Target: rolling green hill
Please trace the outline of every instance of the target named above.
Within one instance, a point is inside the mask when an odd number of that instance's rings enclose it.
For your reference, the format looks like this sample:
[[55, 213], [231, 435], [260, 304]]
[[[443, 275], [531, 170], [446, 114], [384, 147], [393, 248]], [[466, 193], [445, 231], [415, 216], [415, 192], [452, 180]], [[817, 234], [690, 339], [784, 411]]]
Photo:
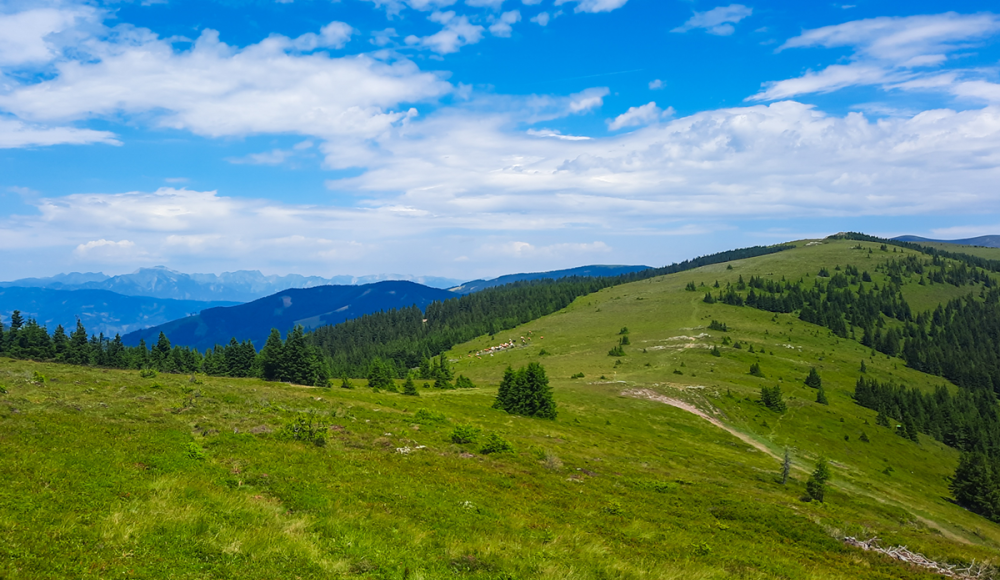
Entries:
[[[958, 387], [795, 315], [705, 301], [705, 296], [754, 277], [814, 284], [818, 271], [857, 266], [882, 287], [891, 280], [885, 265], [914, 251], [881, 251], [877, 243], [842, 240], [799, 241], [795, 249], [615, 286], [578, 298], [568, 307], [519, 327], [458, 345], [445, 354], [455, 372], [469, 377], [479, 388], [451, 390], [418, 387], [420, 397], [373, 391], [354, 379], [355, 389], [301, 387], [252, 379], [140, 373], [0, 359], [0, 550], [0, 578], [465, 578], [474, 579], [845, 578], [940, 578], [928, 571], [843, 544], [845, 535], [903, 545], [942, 563], [960, 564], [997, 560], [1000, 527], [955, 505], [947, 485], [960, 453], [922, 433], [916, 443], [875, 422], [877, 413], [851, 400], [863, 361], [866, 377], [932, 392], [940, 385], [957, 394]], [[491, 408], [505, 367], [544, 364], [558, 405], [556, 420], [519, 417]], [[920, 283], [916, 275], [900, 278], [901, 293], [915, 311], [982, 290], [983, 284]], [[804, 502], [805, 482], [819, 457], [828, 457], [833, 474], [824, 502]], [[788, 410], [780, 414], [758, 404], [761, 388], [776, 385], [783, 391]], [[480, 447], [492, 433], [510, 441], [514, 452], [483, 454]], [[819, 371], [829, 405], [816, 403], [816, 390], [803, 384], [811, 367]], [[459, 424], [479, 429], [476, 442], [455, 444], [450, 436]], [[781, 458], [787, 448], [794, 462], [790, 480], [780, 484]], [[608, 355], [627, 336], [623, 357]]]

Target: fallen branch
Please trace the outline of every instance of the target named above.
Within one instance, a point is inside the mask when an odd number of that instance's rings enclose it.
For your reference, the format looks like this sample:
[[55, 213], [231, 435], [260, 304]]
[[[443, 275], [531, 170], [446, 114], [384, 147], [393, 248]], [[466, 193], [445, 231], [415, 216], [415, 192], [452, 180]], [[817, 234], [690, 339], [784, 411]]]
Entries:
[[945, 564], [932, 560], [921, 554], [910, 551], [904, 546], [894, 546], [886, 548], [879, 545], [879, 540], [876, 536], [868, 540], [859, 540], [853, 537], [846, 537], [842, 540], [847, 545], [883, 554], [892, 558], [912, 565], [921, 567], [946, 577], [961, 580], [982, 580], [995, 578], [997, 570], [992, 564], [973, 561], [967, 566]]

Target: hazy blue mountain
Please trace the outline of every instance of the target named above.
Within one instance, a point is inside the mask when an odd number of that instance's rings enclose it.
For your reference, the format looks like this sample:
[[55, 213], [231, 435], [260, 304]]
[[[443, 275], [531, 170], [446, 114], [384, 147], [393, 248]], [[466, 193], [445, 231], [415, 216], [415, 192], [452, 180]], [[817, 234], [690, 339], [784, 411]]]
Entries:
[[939, 240], [929, 239], [911, 235], [904, 235], [892, 239], [899, 241], [920, 243], [925, 242], [946, 243], [950, 244], [976, 246], [995, 248], [1000, 248], [1000, 235], [988, 235], [971, 238], [954, 240]]
[[646, 270], [650, 266], [606, 265], [592, 265], [546, 272], [511, 274], [488, 280], [474, 280], [448, 289], [452, 292], [462, 295], [477, 292], [487, 288], [525, 280], [550, 279], [556, 279], [573, 276], [598, 277], [614, 276]]
[[104, 290], [76, 290], [72, 291], [41, 288], [8, 287], [0, 289], [0, 314], [5, 324], [9, 324], [11, 313], [15, 310], [20, 310], [23, 316], [34, 318], [51, 331], [60, 323], [69, 331], [75, 329], [77, 317], [81, 320], [89, 333], [113, 336], [117, 333], [124, 334], [149, 326], [158, 325], [179, 318], [195, 314], [206, 308], [234, 305], [238, 303], [222, 301], [207, 302], [203, 301], [177, 300], [123, 295]]
[[148, 344], [156, 340], [162, 330], [174, 344], [206, 349], [217, 344], [227, 344], [233, 336], [239, 341], [250, 339], [258, 349], [262, 347], [271, 329], [278, 328], [283, 335], [295, 325], [302, 325], [308, 330], [379, 311], [416, 305], [422, 309], [434, 301], [445, 300], [456, 297], [451, 292], [406, 281], [386, 281], [363, 285], [332, 285], [303, 289], [290, 289], [241, 305], [203, 310], [199, 315], [191, 316], [134, 332], [123, 337], [126, 344], [134, 345], [144, 338]]
[[360, 277], [348, 276], [337, 276], [330, 278], [292, 274], [284, 276], [266, 276], [258, 271], [240, 271], [217, 274], [187, 274], [162, 267], [142, 268], [130, 274], [109, 277], [100, 273], [78, 273], [62, 274], [48, 278], [30, 278], [0, 283], [0, 287], [37, 287], [64, 290], [106, 290], [130, 296], [144, 296], [184, 300], [210, 300], [234, 302], [247, 302], [291, 288], [309, 288], [334, 284], [341, 285], [365, 284], [382, 280], [393, 280], [406, 279], [437, 288], [448, 288], [460, 282], [459, 280], [435, 277], [422, 277], [387, 274]]

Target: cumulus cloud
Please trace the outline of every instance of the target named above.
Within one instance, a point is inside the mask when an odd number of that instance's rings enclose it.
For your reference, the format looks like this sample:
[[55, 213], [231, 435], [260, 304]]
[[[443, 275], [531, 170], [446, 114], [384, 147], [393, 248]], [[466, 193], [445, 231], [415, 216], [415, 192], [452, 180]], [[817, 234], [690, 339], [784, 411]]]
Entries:
[[366, 0], [374, 3], [377, 7], [385, 9], [387, 14], [390, 18], [399, 14], [406, 8], [409, 8], [420, 11], [435, 11], [453, 5], [456, 0]]
[[669, 116], [673, 112], [672, 108], [665, 112], [657, 106], [655, 102], [650, 102], [648, 104], [636, 107], [631, 107], [624, 113], [612, 120], [608, 120], [608, 126], [610, 131], [617, 131], [623, 128], [647, 125], [656, 122], [665, 116]]
[[591, 13], [610, 12], [624, 6], [628, 0], [556, 0], [555, 5], [557, 6], [568, 3], [577, 3], [573, 12], [582, 13]]
[[665, 85], [662, 80], [658, 79], [649, 82], [648, 86], [650, 90], [657, 90], [661, 89], [665, 87]]
[[491, 24], [489, 28], [490, 32], [495, 36], [502, 37], [510, 37], [512, 30], [512, 24], [519, 22], [521, 19], [520, 11], [516, 10], [512, 10], [504, 13]]
[[501, 9], [504, 0], [465, 0], [465, 4], [471, 7], [485, 7], [497, 11]]
[[547, 12], [541, 12], [529, 20], [536, 23], [541, 26], [546, 26], [550, 21], [550, 14]]
[[98, 28], [104, 13], [90, 6], [75, 6], [68, 8], [39, 8], [8, 14], [0, 14], [0, 65], [13, 66], [47, 63], [57, 58], [65, 47], [76, 43], [86, 35], [87, 29]]
[[854, 50], [849, 63], [831, 65], [819, 71], [809, 71], [797, 78], [765, 83], [763, 89], [749, 100], [776, 100], [807, 94], [829, 92], [852, 86], [880, 86], [891, 89], [916, 90], [931, 89], [951, 93], [956, 96], [996, 102], [1000, 86], [985, 79], [981, 71], [957, 70], [949, 77], [942, 76], [936, 69], [949, 63], [953, 53], [972, 48], [1000, 32], [1000, 17], [992, 14], [963, 15], [950, 12], [945, 14], [865, 19], [806, 31], [784, 43], [778, 50], [809, 47], [839, 48], [848, 47]]
[[696, 29], [703, 29], [712, 35], [727, 36], [734, 33], [736, 29], [733, 25], [752, 15], [752, 8], [739, 4], [733, 4], [728, 6], [722, 6], [703, 12], [697, 12], [684, 24], [671, 31], [681, 33]]
[[443, 29], [435, 34], [421, 38], [414, 35], [409, 36], [404, 40], [408, 45], [422, 47], [443, 55], [458, 52], [461, 47], [471, 44], [476, 44], [482, 39], [484, 27], [479, 25], [471, 24], [467, 16], [457, 16], [453, 10], [446, 12], [435, 12], [428, 19], [443, 25]]
[[603, 98], [609, 94], [610, 90], [606, 87], [588, 89], [570, 96], [568, 107], [568, 111], [573, 114], [577, 114], [586, 113], [603, 105]]
[[143, 260], [145, 252], [138, 248], [135, 243], [129, 240], [112, 241], [103, 239], [93, 240], [78, 245], [73, 251], [75, 257], [92, 262], [121, 262], [132, 263]]
[[295, 48], [302, 51], [310, 51], [319, 48], [333, 48], [338, 49], [343, 48], [355, 32], [351, 26], [342, 22], [335, 21], [322, 27], [319, 34], [311, 33], [304, 34], [295, 39], [292, 43]]
[[[140, 114], [164, 127], [188, 130], [204, 136], [237, 136], [261, 133], [295, 133], [326, 138], [367, 139], [413, 117], [415, 110], [393, 110], [402, 102], [432, 101], [452, 91], [451, 85], [434, 74], [422, 72], [408, 60], [387, 62], [364, 56], [334, 58], [324, 53], [298, 54], [295, 40], [277, 35], [241, 49], [222, 43], [215, 31], [205, 30], [189, 50], [177, 51], [167, 42], [147, 32], [130, 32], [127, 37], [89, 43], [93, 56], [83, 61], [66, 60], [55, 63], [55, 73], [49, 79], [17, 86], [0, 96], [0, 107], [25, 121], [50, 124]], [[318, 47], [346, 42], [351, 30], [334, 22], [308, 41]], [[74, 133], [78, 139], [109, 139], [105, 133]]]

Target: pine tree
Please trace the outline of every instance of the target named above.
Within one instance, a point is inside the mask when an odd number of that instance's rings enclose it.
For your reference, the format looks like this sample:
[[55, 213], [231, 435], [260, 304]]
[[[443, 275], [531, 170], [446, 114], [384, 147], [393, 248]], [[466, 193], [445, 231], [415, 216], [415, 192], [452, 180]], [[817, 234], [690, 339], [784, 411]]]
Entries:
[[806, 385], [812, 388], [820, 389], [822, 386], [822, 381], [815, 367], [812, 367], [808, 375], [805, 380]]
[[514, 414], [553, 419], [557, 416], [556, 405], [544, 368], [538, 362], [532, 362], [525, 367], [515, 371], [509, 367], [505, 371], [496, 400], [493, 406]]
[[829, 404], [826, 396], [825, 391], [821, 385], [817, 392], [816, 403], [825, 405]]
[[817, 462], [816, 467], [806, 484], [806, 490], [807, 494], [810, 499], [822, 502], [825, 496], [825, 490], [826, 484], [831, 475], [828, 464], [826, 459], [821, 457]]
[[280, 333], [276, 328], [272, 328], [268, 338], [260, 353], [262, 378], [269, 381], [280, 380], [283, 373], [282, 368], [284, 360], [284, 345]]
[[419, 393], [414, 382], [412, 377], [408, 376], [403, 386], [403, 395], [412, 396], [419, 396]]

